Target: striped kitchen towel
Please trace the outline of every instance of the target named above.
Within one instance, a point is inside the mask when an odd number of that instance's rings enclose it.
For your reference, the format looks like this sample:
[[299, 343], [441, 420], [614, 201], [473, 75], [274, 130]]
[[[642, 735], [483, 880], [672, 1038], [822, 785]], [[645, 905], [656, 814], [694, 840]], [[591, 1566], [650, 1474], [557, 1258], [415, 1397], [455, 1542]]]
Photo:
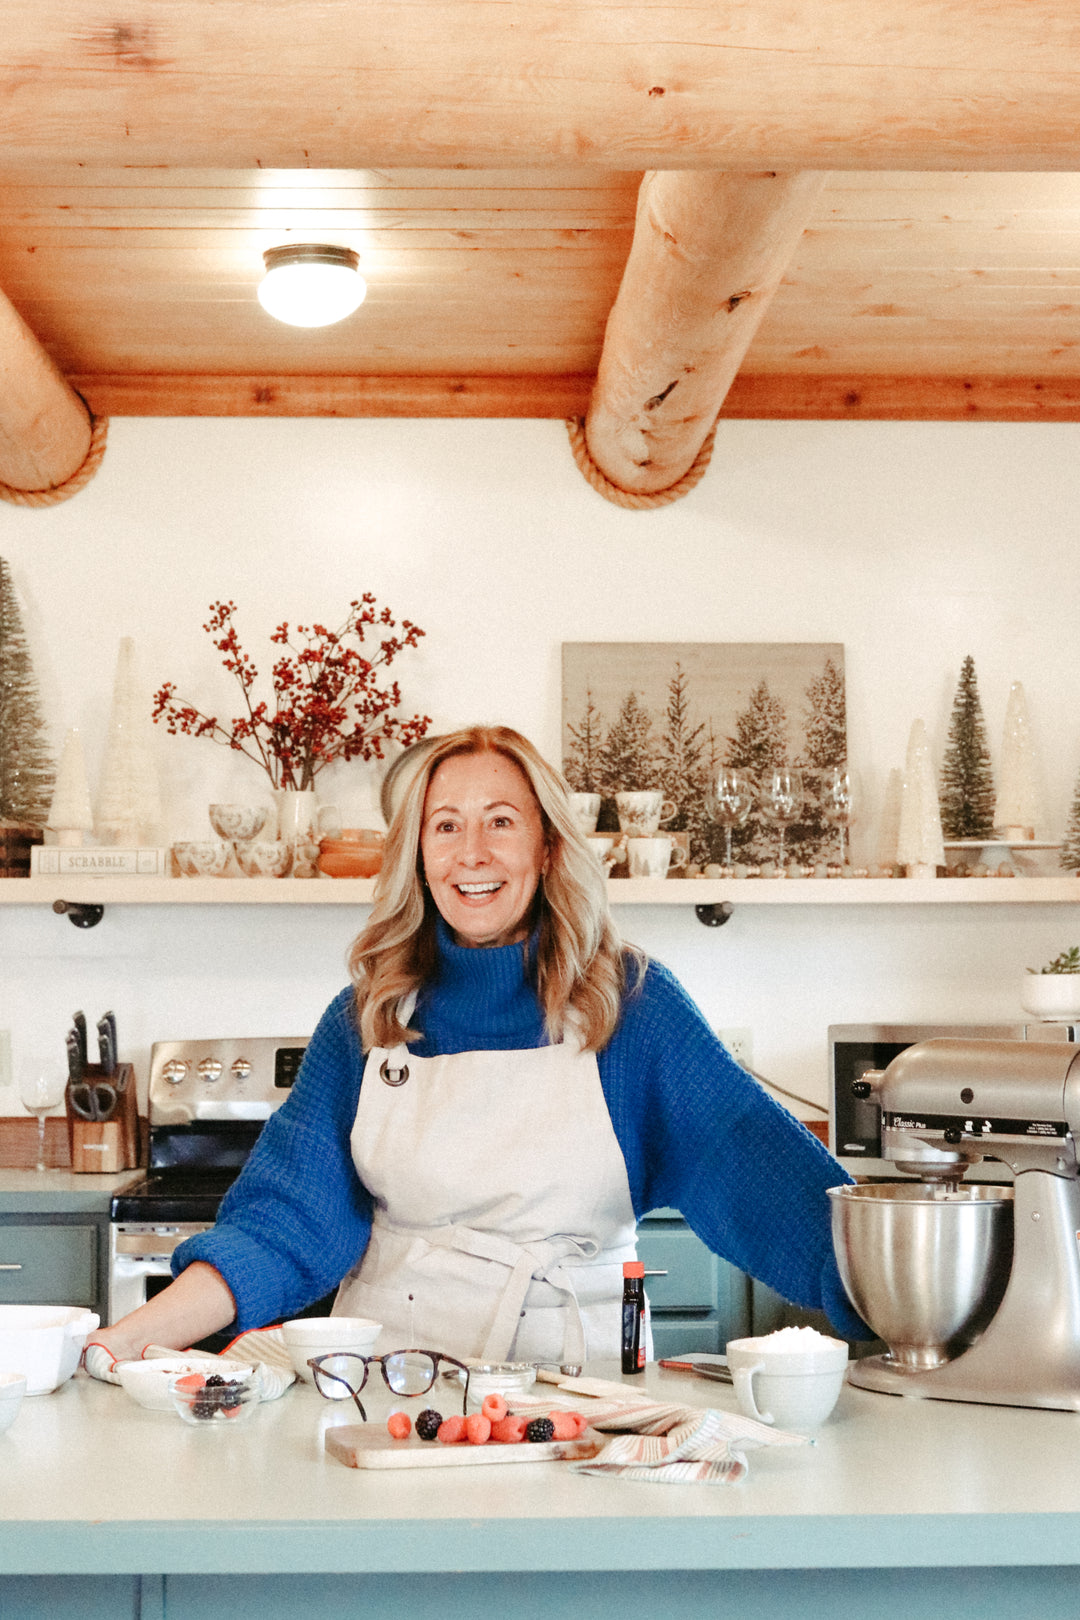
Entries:
[[806, 1445], [807, 1437], [774, 1428], [732, 1413], [712, 1408], [645, 1407], [637, 1404], [621, 1413], [598, 1414], [592, 1426], [603, 1432], [613, 1432], [613, 1438], [595, 1458], [568, 1464], [574, 1472], [668, 1484], [700, 1483], [733, 1485], [748, 1474], [747, 1452], [761, 1447]]
[[[760, 1447], [806, 1445], [809, 1438], [746, 1418], [739, 1413], [660, 1402], [614, 1381], [580, 1378], [547, 1379], [559, 1385], [558, 1403], [586, 1413], [591, 1429], [614, 1436], [596, 1457], [567, 1465], [576, 1472], [662, 1483], [735, 1484], [748, 1474], [747, 1452]], [[552, 1403], [532, 1396], [516, 1398], [509, 1404], [516, 1413], [550, 1408]]]

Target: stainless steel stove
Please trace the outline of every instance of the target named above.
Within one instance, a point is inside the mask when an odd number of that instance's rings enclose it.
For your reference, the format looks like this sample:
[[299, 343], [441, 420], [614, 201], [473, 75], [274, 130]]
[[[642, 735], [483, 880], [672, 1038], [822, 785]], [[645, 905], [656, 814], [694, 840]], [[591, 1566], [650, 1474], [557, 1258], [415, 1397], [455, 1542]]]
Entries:
[[[308, 1037], [254, 1037], [160, 1042], [152, 1047], [148, 1094], [149, 1158], [147, 1176], [112, 1200], [108, 1297], [108, 1320], [114, 1322], [169, 1284], [172, 1252], [184, 1239], [213, 1225], [221, 1199], [244, 1165], [266, 1120], [285, 1099], [298, 1073]], [[204, 1340], [208, 1348], [221, 1347]]]

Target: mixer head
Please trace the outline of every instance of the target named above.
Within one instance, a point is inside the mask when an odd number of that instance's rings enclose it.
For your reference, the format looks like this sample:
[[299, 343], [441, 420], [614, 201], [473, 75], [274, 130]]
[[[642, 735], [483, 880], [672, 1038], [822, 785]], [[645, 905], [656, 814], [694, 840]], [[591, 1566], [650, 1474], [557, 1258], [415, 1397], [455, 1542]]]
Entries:
[[898, 1054], [884, 1071], [869, 1071], [857, 1085], [859, 1095], [874, 1095], [882, 1110], [882, 1153], [901, 1170], [925, 1181], [955, 1183], [961, 1179], [968, 1165], [989, 1157], [1009, 1165], [1015, 1173], [1034, 1168], [1065, 1176], [1077, 1175], [1075, 1133], [1080, 1127], [1080, 1044], [940, 1038], [917, 1043]]

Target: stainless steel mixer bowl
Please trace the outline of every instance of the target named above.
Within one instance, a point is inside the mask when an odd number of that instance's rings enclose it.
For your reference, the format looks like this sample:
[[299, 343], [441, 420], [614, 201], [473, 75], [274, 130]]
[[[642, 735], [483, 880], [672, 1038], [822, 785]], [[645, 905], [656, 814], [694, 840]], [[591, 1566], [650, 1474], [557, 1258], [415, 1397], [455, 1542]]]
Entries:
[[833, 1243], [842, 1280], [855, 1309], [886, 1344], [894, 1361], [916, 1369], [938, 1366], [970, 1345], [991, 1319], [1004, 1293], [1011, 1265], [1013, 1233], [1013, 1188], [971, 1184], [954, 1188], [908, 1181], [830, 1188]]

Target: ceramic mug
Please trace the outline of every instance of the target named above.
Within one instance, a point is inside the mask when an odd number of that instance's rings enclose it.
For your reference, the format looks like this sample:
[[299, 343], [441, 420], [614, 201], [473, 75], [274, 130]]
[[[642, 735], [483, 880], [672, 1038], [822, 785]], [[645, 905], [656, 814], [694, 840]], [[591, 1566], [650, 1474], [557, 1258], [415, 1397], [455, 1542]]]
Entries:
[[664, 878], [671, 872], [686, 865], [686, 856], [670, 836], [654, 837], [632, 837], [627, 840], [627, 849], [629, 864], [629, 877], [634, 878]]
[[672, 801], [664, 799], [663, 794], [657, 790], [627, 791], [616, 793], [615, 798], [621, 830], [633, 837], [646, 838], [655, 835], [661, 825], [672, 819], [676, 813], [676, 806]]
[[819, 1426], [832, 1414], [847, 1374], [848, 1348], [844, 1342], [822, 1336], [820, 1347], [807, 1349], [769, 1350], [768, 1336], [728, 1341], [725, 1356], [733, 1377], [736, 1400], [744, 1415], [757, 1421], [797, 1432]]
[[581, 831], [586, 834], [595, 832], [601, 806], [601, 797], [600, 793], [574, 792], [569, 795], [572, 813]]

